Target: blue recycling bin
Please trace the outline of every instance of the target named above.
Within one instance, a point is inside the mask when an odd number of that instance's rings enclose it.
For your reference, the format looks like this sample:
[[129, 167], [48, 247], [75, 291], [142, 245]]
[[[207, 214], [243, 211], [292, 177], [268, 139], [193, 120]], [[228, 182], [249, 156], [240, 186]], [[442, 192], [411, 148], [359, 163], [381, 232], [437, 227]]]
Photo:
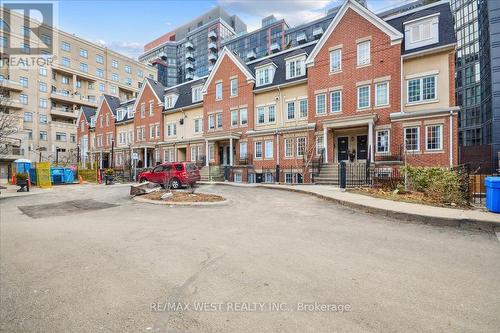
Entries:
[[500, 213], [500, 177], [486, 177], [485, 181], [486, 193], [486, 208], [490, 211], [496, 213]]

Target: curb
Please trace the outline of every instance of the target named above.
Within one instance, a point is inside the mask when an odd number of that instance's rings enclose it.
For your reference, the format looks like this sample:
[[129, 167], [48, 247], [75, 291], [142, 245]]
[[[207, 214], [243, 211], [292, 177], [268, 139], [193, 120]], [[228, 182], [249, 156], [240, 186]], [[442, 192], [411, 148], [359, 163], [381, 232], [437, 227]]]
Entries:
[[223, 198], [225, 199], [221, 201], [211, 202], [174, 202], [155, 200], [147, 199], [139, 197], [141, 196], [137, 196], [132, 198], [133, 200], [138, 202], [158, 205], [179, 206], [188, 206], [192, 207], [195, 206], [199, 207], [208, 206], [212, 206], [223, 205], [229, 203], [228, 199]]
[[495, 221], [490, 221], [465, 218], [432, 217], [408, 212], [404, 212], [381, 208], [368, 206], [362, 204], [335, 198], [306, 190], [302, 189], [293, 189], [277, 186], [255, 185], [250, 186], [246, 185], [235, 185], [228, 182], [224, 183], [215, 183], [205, 182], [199, 184], [210, 185], [218, 185], [238, 187], [245, 187], [271, 189], [298, 193], [310, 195], [328, 201], [335, 203], [339, 205], [363, 212], [384, 217], [388, 217], [402, 221], [415, 222], [422, 224], [429, 225], [455, 227], [469, 230], [469, 229], [493, 232], [500, 229], [500, 223]]

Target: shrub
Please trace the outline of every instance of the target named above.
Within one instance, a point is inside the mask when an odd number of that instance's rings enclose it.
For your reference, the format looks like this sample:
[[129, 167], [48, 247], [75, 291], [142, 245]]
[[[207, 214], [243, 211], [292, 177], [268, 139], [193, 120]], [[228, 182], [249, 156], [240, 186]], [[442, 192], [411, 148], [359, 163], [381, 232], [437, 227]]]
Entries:
[[461, 189], [461, 176], [456, 171], [435, 167], [421, 167], [405, 166], [402, 171], [406, 171], [408, 180], [409, 187], [411, 190], [421, 192], [432, 198], [434, 201], [442, 203], [452, 203], [460, 205], [464, 205], [466, 202], [466, 195]]
[[105, 170], [105, 175], [108, 176], [113, 176], [114, 174], [114, 170], [111, 168], [109, 168]]
[[16, 180], [24, 181], [28, 179], [28, 174], [26, 173], [17, 173], [16, 176]]

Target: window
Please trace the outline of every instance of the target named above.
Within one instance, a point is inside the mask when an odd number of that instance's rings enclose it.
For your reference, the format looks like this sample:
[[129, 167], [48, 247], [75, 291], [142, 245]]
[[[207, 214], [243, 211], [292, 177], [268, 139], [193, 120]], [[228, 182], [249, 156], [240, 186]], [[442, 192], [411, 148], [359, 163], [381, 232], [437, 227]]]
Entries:
[[24, 112], [24, 122], [33, 122], [33, 113], [31, 112]]
[[190, 161], [194, 162], [195, 160], [196, 162], [196, 148], [195, 146], [191, 146], [190, 149]]
[[286, 157], [293, 157], [293, 139], [289, 138], [286, 138], [284, 141], [285, 158]]
[[125, 65], [124, 68], [125, 72], [129, 74], [130, 74], [132, 73], [131, 66], [127, 65]]
[[432, 125], [426, 127], [426, 149], [429, 150], [441, 150], [442, 148], [442, 129], [443, 129], [442, 125]]
[[304, 156], [306, 147], [306, 138], [304, 137], [300, 137], [298, 138], [297, 139], [297, 148], [296, 155], [299, 156]]
[[21, 29], [21, 35], [26, 36], [24, 37], [29, 37], [30, 35], [30, 29], [28, 27], [24, 26], [22, 26]]
[[203, 132], [202, 131], [202, 118], [196, 118], [198, 119], [194, 119], [194, 132], [197, 133]]
[[319, 94], [321, 95], [316, 95], [316, 114], [321, 115], [326, 113], [326, 95], [324, 94]]
[[358, 95], [357, 108], [360, 109], [369, 108], [370, 106], [370, 85], [366, 85], [358, 87], [357, 91]]
[[61, 47], [61, 49], [68, 52], [71, 51], [71, 46], [70, 44], [66, 42], [62, 42]]
[[232, 112], [231, 110], [231, 126], [234, 127], [238, 125], [238, 112], [237, 110], [233, 110]]
[[323, 135], [319, 135], [317, 136], [316, 137], [316, 155], [320, 155], [324, 146], [324, 139]]
[[19, 97], [20, 103], [24, 105], [27, 105], [28, 103], [28, 95], [24, 94], [20, 94]]
[[106, 126], [109, 126], [109, 114], [106, 114]]
[[80, 80], [78, 78], [76, 81], [76, 86], [77, 88], [81, 88], [82, 86], [82, 84]]
[[242, 173], [240, 172], [235, 172], [234, 175], [234, 182], [239, 183], [243, 182], [242, 181]]
[[292, 60], [287, 61], [286, 70], [286, 79], [290, 79], [301, 76], [305, 74], [305, 59], [304, 57], [300, 57], [300, 58]]
[[389, 130], [380, 130], [376, 132], [376, 152], [379, 153], [388, 153], [389, 151]]
[[149, 135], [152, 140], [155, 136], [155, 125], [149, 125], [149, 133], [150, 133]]
[[113, 94], [117, 94], [117, 87], [113, 85], [110, 85], [110, 93]]
[[237, 96], [238, 94], [238, 80], [237, 78], [233, 78], [232, 80], [231, 78], [230, 84], [231, 96]]
[[119, 77], [118, 74], [114, 73], [113, 73], [111, 78], [113, 82], [114, 81], [117, 82], [119, 81]]
[[257, 141], [254, 143], [255, 151], [255, 158], [262, 158], [262, 143], [261, 141]]
[[214, 160], [214, 152], [215, 148], [214, 144], [210, 144], [209, 147], [209, 160], [212, 161]]
[[21, 46], [21, 52], [25, 54], [29, 54], [30, 52], [30, 48], [28, 44], [24, 43], [22, 43]]
[[154, 104], [155, 103], [151, 102], [149, 104], [149, 116], [153, 116], [154, 114]]
[[39, 91], [42, 92], [47, 92], [47, 84], [44, 82], [39, 82]]
[[285, 183], [289, 184], [293, 183], [293, 173], [285, 173]]
[[158, 139], [160, 136], [160, 124], [156, 124], [155, 126], [156, 136]]
[[47, 76], [47, 68], [43, 66], [40, 66], [39, 69], [39, 75], [42, 76]]
[[112, 68], [118, 69], [118, 61], [116, 60], [112, 60], [112, 65], [111, 63]]
[[341, 71], [341, 56], [342, 50], [340, 49], [335, 49], [337, 50], [332, 50], [330, 53], [330, 72], [336, 72]]
[[213, 114], [209, 115], [208, 120], [208, 125], [209, 129], [215, 129], [215, 116], [216, 115]]
[[358, 43], [357, 46], [357, 65], [360, 66], [365, 65], [370, 63], [370, 41], [363, 41], [365, 42]]
[[217, 121], [217, 128], [222, 128], [223, 126], [223, 120], [222, 113], [217, 113], [216, 117]]
[[125, 84], [129, 86], [133, 85], [132, 84], [132, 79], [128, 77], [126, 78], [125, 79]]
[[265, 111], [264, 107], [258, 107], [257, 110], [257, 120], [258, 124], [264, 124], [265, 122]]
[[145, 77], [144, 76], [144, 72], [142, 70], [138, 70], [137, 72], [137, 76], [141, 78]]
[[432, 100], [436, 99], [436, 76], [433, 75], [415, 79], [408, 80], [407, 87], [407, 99], [408, 103], [415, 103]]
[[217, 84], [216, 82], [216, 92], [215, 96], [216, 100], [218, 100], [222, 99], [222, 82], [218, 82]]
[[97, 68], [96, 71], [96, 76], [102, 78], [104, 77], [104, 73], [103, 69]]
[[265, 143], [265, 157], [266, 159], [270, 159], [273, 158], [273, 141], [271, 140], [266, 140]]
[[243, 126], [247, 125], [247, 110], [245, 107], [244, 109], [240, 109], [240, 125], [244, 125]]
[[45, 34], [42, 34], [41, 39], [45, 45], [52, 45], [52, 38], [49, 36]]
[[105, 92], [105, 84], [103, 83], [99, 83], [99, 91], [101, 92]]
[[39, 139], [43, 141], [47, 141], [47, 131], [40, 131], [39, 134]]
[[42, 124], [47, 124], [48, 122], [47, 117], [48, 116], [44, 114], [40, 114], [39, 117], [39, 122]]
[[405, 149], [408, 151], [419, 151], [419, 127], [408, 127], [404, 129], [405, 135]]
[[247, 143], [245, 142], [240, 142], [240, 148], [239, 152], [240, 156], [240, 159], [245, 160], [247, 157]]
[[33, 140], [33, 130], [24, 130], [27, 132], [28, 136], [28, 140]]
[[423, 41], [432, 38], [431, 30], [432, 26], [432, 21], [428, 20], [429, 21], [422, 22], [418, 24], [414, 25], [409, 28], [410, 30], [410, 37], [411, 43], [415, 43]]
[[86, 58], [88, 58], [88, 51], [85, 49], [80, 49], [80, 56]]
[[61, 61], [61, 64], [66, 67], [70, 67], [70, 63], [71, 63], [69, 58], [65, 57], [63, 57]]
[[335, 112], [341, 112], [342, 108], [342, 94], [341, 90], [335, 90], [337, 91], [332, 91], [330, 94], [330, 108], [331, 106], [330, 112], [334, 113]]
[[175, 95], [169, 95], [165, 97], [165, 106], [168, 110], [168, 108], [172, 108], [174, 107], [177, 100], [177, 96]]
[[389, 104], [389, 83], [387, 82], [381, 82], [383, 83], [379, 83], [375, 84], [375, 105], [376, 107], [381, 106], [385, 106]]
[[60, 141], [65, 142], [66, 140], [66, 133], [62, 132], [56, 132], [56, 141]]
[[308, 110], [308, 100], [306, 99], [304, 99], [299, 101], [299, 117], [302, 118], [307, 118]]
[[256, 81], [257, 81], [256, 85], [259, 86], [268, 84], [272, 82], [272, 78], [274, 74], [274, 70], [270, 67], [267, 67], [263, 68], [257, 69], [256, 74]]
[[192, 90], [192, 102], [198, 102], [202, 100], [202, 93], [201, 95], [202, 86], [197, 86], [199, 87], [193, 87]]
[[142, 103], [140, 107], [140, 112], [141, 118], [145, 118], [145, 103]]
[[47, 107], [47, 99], [41, 98], [39, 100], [39, 108], [46, 109]]
[[61, 78], [61, 82], [64, 84], [68, 84], [71, 82], [69, 82], [70, 80], [68, 76], [62, 76]]
[[28, 86], [28, 78], [26, 77], [20, 77], [19, 80], [20, 83], [22, 87], [23, 87], [27, 88]]
[[287, 105], [287, 120], [291, 120], [295, 119], [295, 103], [293, 102], [288, 102]]
[[274, 123], [275, 121], [275, 105], [272, 105], [268, 106], [268, 123]]
[[97, 62], [95, 63], [103, 64], [103, 56], [101, 55], [96, 55], [95, 61]]

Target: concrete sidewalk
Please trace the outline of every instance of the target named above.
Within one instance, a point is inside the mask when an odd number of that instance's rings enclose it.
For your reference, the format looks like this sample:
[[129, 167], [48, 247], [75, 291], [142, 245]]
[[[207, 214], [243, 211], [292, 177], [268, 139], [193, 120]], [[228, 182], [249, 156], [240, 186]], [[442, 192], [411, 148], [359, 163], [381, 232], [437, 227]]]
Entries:
[[207, 182], [203, 184], [214, 184], [247, 187], [256, 187], [291, 191], [313, 195], [345, 206], [366, 212], [398, 219], [418, 222], [428, 224], [466, 227], [470, 226], [476, 228], [492, 231], [496, 228], [500, 230], [500, 214], [496, 214], [478, 210], [469, 210], [440, 207], [388, 200], [350, 192], [346, 191], [341, 191], [338, 187], [325, 185], [289, 185], [267, 184], [241, 184], [229, 182]]
[[20, 186], [8, 184], [3, 184], [0, 186], [6, 187], [6, 189], [0, 189], [0, 200], [14, 197], [18, 197], [34, 195], [43, 193], [47, 193], [47, 191], [51, 191], [53, 189], [51, 188], [42, 189], [34, 185], [31, 187], [29, 192], [17, 192]]

